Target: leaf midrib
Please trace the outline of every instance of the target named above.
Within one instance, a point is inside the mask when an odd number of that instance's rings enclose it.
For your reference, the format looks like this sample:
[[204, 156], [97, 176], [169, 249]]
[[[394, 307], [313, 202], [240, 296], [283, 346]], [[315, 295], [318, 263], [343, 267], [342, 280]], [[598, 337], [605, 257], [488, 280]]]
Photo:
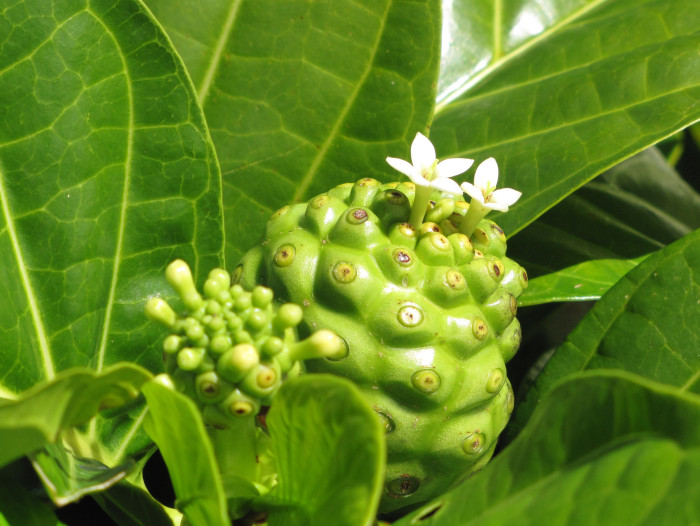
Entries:
[[317, 154], [306, 173], [300, 182], [292, 198], [291, 202], [298, 202], [303, 196], [313, 180], [321, 165], [331, 145], [335, 140], [346, 117], [356, 100], [357, 95], [362, 87], [365, 83], [373, 67], [379, 45], [385, 29], [387, 15], [395, 1], [391, 0], [387, 4], [386, 8], [380, 19], [380, 24], [375, 41], [372, 47], [371, 56], [368, 60], [367, 65], [361, 76], [347, 100], [345, 105], [338, 116], [326, 139], [319, 149]]
[[[494, 60], [487, 66], [473, 76], [467, 79], [447, 96], [436, 104], [434, 115], [436, 117], [440, 115], [446, 108], [452, 102], [460, 97], [474, 86], [503, 66], [512, 61], [540, 42], [569, 24], [574, 22], [589, 12], [597, 8], [609, 0], [595, 0], [579, 10], [562, 19], [509, 53], [505, 54], [500, 54], [500, 46], [493, 51], [499, 51], [500, 57], [497, 57], [494, 53]], [[501, 28], [494, 28], [494, 38], [502, 33]], [[497, 21], [500, 15], [495, 13], [494, 17]]]
[[204, 76], [200, 85], [197, 89], [198, 101], [201, 107], [204, 107], [210, 90], [220, 64], [220, 60], [227, 43], [240, 6], [243, 0], [235, 0], [231, 5], [225, 22], [223, 26]]
[[12, 248], [20, 275], [21, 281], [28, 303], [31, 316], [35, 329], [46, 377], [46, 380], [52, 380], [56, 374], [54, 365], [50, 351], [50, 348], [35, 293], [30, 280], [29, 273], [20, 248], [19, 240], [12, 216], [10, 212], [9, 203], [4, 183], [4, 171], [0, 165], [0, 202], [2, 206], [7, 231], [11, 241]]

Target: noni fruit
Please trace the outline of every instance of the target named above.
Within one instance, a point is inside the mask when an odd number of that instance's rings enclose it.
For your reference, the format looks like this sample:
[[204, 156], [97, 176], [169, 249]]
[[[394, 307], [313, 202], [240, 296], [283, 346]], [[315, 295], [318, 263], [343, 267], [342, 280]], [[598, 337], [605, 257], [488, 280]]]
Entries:
[[516, 353], [522, 335], [516, 315], [516, 298], [527, 285], [527, 273], [506, 255], [505, 233], [493, 222], [483, 218], [469, 238], [458, 231], [469, 205], [460, 197], [434, 191], [423, 224], [416, 230], [408, 222], [415, 191], [413, 183], [383, 184], [369, 177], [353, 184], [342, 184], [308, 201], [279, 209], [268, 222], [262, 243], [248, 252], [233, 272], [233, 281], [250, 290], [261, 284], [271, 288], [277, 298], [303, 305], [304, 317], [298, 328], [301, 337], [320, 329], [333, 329], [343, 340], [347, 351], [342, 359], [329, 358], [307, 363], [308, 371], [341, 374], [357, 383], [385, 426], [388, 460], [385, 489], [379, 511], [384, 513], [419, 504], [438, 495], [488, 462], [513, 408], [513, 391], [506, 377], [505, 363]]
[[145, 312], [150, 318], [165, 325], [171, 332], [164, 340], [165, 369], [175, 388], [185, 393], [198, 404], [206, 424], [218, 428], [229, 428], [237, 419], [256, 416], [263, 406], [269, 406], [284, 378], [298, 374], [301, 360], [324, 357], [338, 359], [344, 355], [346, 349], [343, 341], [331, 331], [323, 330], [315, 332], [302, 341], [297, 341], [296, 328], [303, 316], [302, 309], [294, 303], [276, 304], [273, 300], [273, 290], [262, 286], [255, 286], [250, 293], [237, 284], [232, 285], [230, 275], [223, 269], [213, 269], [204, 284], [204, 298], [196, 289], [190, 269], [183, 260], [175, 260], [166, 269], [166, 279], [178, 294], [186, 310], [184, 315], [178, 316], [168, 303], [158, 297], [147, 301]]

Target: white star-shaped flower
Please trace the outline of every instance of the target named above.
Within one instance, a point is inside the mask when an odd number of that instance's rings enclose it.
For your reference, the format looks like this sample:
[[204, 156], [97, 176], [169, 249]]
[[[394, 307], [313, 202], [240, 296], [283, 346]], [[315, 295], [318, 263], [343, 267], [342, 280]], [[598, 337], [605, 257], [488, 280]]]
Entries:
[[495, 158], [489, 158], [478, 165], [474, 179], [474, 184], [467, 182], [461, 183], [461, 189], [471, 197], [483, 205], [486, 209], [505, 212], [521, 197], [522, 193], [510, 188], [495, 190], [498, 179], [498, 166]]
[[438, 162], [435, 150], [430, 140], [418, 132], [411, 146], [411, 163], [401, 159], [390, 157], [386, 158], [387, 162], [395, 169], [409, 177], [414, 184], [423, 187], [431, 188], [457, 195], [462, 195], [462, 191], [457, 183], [450, 178], [465, 172], [472, 166], [474, 160], [459, 158], [449, 159]]

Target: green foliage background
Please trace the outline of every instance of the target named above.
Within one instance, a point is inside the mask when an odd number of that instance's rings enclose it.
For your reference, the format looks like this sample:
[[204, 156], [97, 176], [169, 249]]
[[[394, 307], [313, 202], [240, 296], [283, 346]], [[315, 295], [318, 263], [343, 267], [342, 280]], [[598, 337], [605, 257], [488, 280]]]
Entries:
[[[152, 442], [141, 427], [147, 412], [142, 401], [132, 402], [145, 379], [160, 371], [159, 331], [141, 315], [146, 298], [169, 295], [162, 271], [174, 257], [187, 260], [200, 283], [210, 267], [233, 264], [257, 241], [269, 213], [289, 202], [308, 199], [332, 186], [367, 176], [389, 181], [398, 177], [383, 160], [387, 155], [406, 158], [415, 132], [429, 133], [440, 157], [497, 158], [503, 185], [523, 191], [523, 198], [505, 215], [492, 216], [513, 237], [508, 255], [531, 269], [532, 284], [521, 306], [602, 298], [542, 370], [542, 363], [559, 341], [524, 346], [514, 364], [515, 376], [523, 379], [509, 445], [484, 471], [423, 512], [425, 524], [464, 524], [459, 501], [480, 491], [481, 523], [527, 516], [562, 525], [603, 495], [594, 492], [565, 500], [582, 486], [607, 488], [608, 501], [595, 520], [690, 524], [699, 522], [697, 421], [700, 311], [697, 169], [674, 165], [684, 144], [697, 149], [690, 133], [677, 134], [700, 118], [700, 5], [686, 0], [214, 0], [4, 0], [0, 4], [0, 324], [1, 439], [16, 448], [11, 456], [29, 454], [53, 501], [63, 504], [122, 480], [97, 498], [106, 509], [119, 509], [130, 525], [169, 520], [145, 490], [139, 474]], [[100, 384], [84, 413], [77, 410], [79, 379]], [[0, 498], [0, 524], [17, 512], [15, 504], [35, 497]], [[570, 426], [591, 441], [574, 440], [565, 424], [572, 413], [579, 417]], [[532, 334], [544, 333], [539, 314], [530, 318]], [[41, 403], [47, 392], [71, 404]], [[358, 516], [366, 516], [366, 500], [356, 502]], [[646, 483], [655, 465], [659, 486]]]

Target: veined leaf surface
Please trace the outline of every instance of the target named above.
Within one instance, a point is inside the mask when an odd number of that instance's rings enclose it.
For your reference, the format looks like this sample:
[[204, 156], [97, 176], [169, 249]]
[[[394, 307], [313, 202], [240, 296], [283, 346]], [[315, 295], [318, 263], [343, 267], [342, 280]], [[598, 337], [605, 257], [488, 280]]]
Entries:
[[219, 0], [211, 2], [148, 0], [150, 6], [169, 32], [192, 74], [217, 150], [223, 176], [228, 259], [232, 264], [258, 239], [271, 212], [291, 202], [307, 199], [336, 185], [365, 177], [396, 178], [397, 174], [384, 162], [387, 155], [405, 157], [415, 133], [426, 129], [432, 117], [439, 60], [440, 30], [440, 3], [436, 0], [343, 0], [323, 1], [301, 0]]
[[611, 166], [700, 119], [700, 3], [681, 0], [595, 0], [587, 2], [552, 0], [545, 2], [520, 1], [487, 3], [493, 7], [469, 10], [473, 2], [451, 2], [451, 9], [474, 22], [456, 33], [452, 23], [452, 39], [470, 42], [470, 28], [478, 23], [476, 60], [483, 65], [469, 69], [464, 64], [447, 62], [456, 72], [442, 70], [442, 79], [460, 79], [451, 88], [439, 105], [430, 133], [439, 155], [473, 158], [480, 161], [493, 155], [500, 164], [502, 185], [523, 191], [522, 199], [505, 215], [493, 217], [511, 236], [577, 188]]
[[[132, 0], [100, 0], [60, 2], [9, 0], [0, 11], [0, 27], [13, 29], [0, 32], [0, 292], [4, 299], [0, 307], [0, 364], [0, 395], [9, 398], [72, 367], [87, 366], [99, 372], [114, 362], [129, 361], [156, 372], [161, 366], [160, 351], [153, 345], [161, 333], [143, 316], [143, 301], [166, 290], [162, 270], [175, 257], [185, 258], [195, 270], [207, 271], [221, 262], [223, 240], [221, 224], [220, 177], [206, 127], [185, 71], [165, 36], [142, 5]], [[108, 419], [100, 418], [87, 431], [87, 441], [101, 446], [100, 462], [116, 464], [150, 442], [138, 430], [142, 409]]]
[[622, 369], [687, 392], [700, 394], [700, 331], [700, 229], [684, 238], [653, 254], [624, 276], [588, 313], [562, 346], [558, 348], [527, 393], [523, 402], [518, 405], [514, 414], [512, 432], [522, 428], [543, 396], [559, 381], [570, 374], [591, 369]]

